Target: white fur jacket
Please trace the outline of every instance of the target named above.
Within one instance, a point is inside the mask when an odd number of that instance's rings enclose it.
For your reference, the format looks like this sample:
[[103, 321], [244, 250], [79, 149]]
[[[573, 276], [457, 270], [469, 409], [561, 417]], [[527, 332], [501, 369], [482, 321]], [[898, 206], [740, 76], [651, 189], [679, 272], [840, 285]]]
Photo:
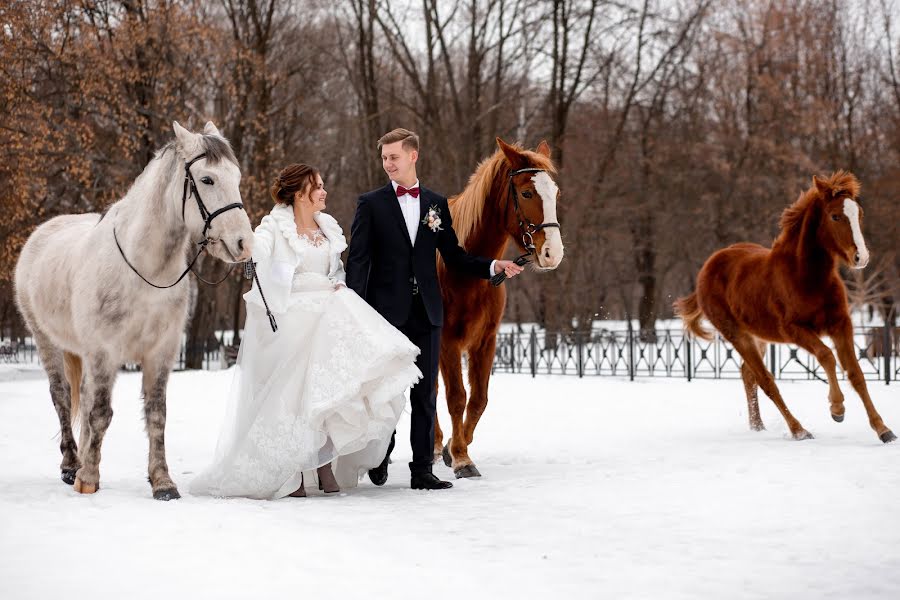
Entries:
[[[257, 262], [257, 273], [266, 300], [271, 311], [276, 314], [286, 312], [289, 300], [294, 272], [303, 260], [305, 248], [297, 233], [293, 210], [290, 206], [276, 205], [269, 214], [265, 216], [254, 232], [253, 260]], [[340, 255], [347, 247], [346, 240], [338, 223], [332, 216], [322, 212], [314, 214], [315, 221], [330, 244], [331, 256], [328, 278], [334, 284], [345, 281], [345, 274]], [[264, 307], [256, 282], [254, 282], [251, 290], [244, 295], [245, 301]]]

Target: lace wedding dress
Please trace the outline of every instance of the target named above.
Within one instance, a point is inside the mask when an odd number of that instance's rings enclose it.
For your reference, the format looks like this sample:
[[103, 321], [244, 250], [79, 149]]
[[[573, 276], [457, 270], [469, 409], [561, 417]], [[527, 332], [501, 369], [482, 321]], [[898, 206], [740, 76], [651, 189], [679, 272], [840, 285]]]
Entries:
[[286, 496], [299, 487], [304, 471], [307, 489], [315, 489], [315, 468], [330, 462], [341, 488], [354, 487], [363, 473], [381, 462], [405, 403], [404, 391], [422, 376], [414, 364], [418, 349], [355, 293], [343, 286], [336, 291], [327, 276], [330, 254], [327, 237], [301, 238], [306, 247], [300, 267], [294, 273], [288, 312], [277, 315], [278, 331], [273, 334], [264, 311], [255, 305], [247, 303], [247, 318], [225, 417], [212, 465], [200, 474], [189, 487], [192, 494], [274, 499]]

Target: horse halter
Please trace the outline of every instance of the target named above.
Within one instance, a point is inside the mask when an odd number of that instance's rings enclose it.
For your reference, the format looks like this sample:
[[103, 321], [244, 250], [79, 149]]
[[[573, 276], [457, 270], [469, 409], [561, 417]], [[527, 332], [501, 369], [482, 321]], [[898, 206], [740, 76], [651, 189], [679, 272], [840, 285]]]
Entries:
[[[188, 161], [185, 162], [185, 174], [182, 201], [182, 216], [183, 222], [187, 199], [191, 196], [195, 197], [200, 215], [204, 219], [203, 238], [198, 244], [199, 248], [196, 254], [185, 270], [174, 283], [164, 286], [157, 285], [146, 279], [127, 258], [117, 238], [115, 226], [113, 228], [114, 239], [121, 255], [126, 264], [146, 283], [157, 289], [167, 289], [175, 286], [191, 271], [193, 266], [208, 244], [212, 242], [207, 233], [215, 217], [229, 210], [237, 208], [244, 209], [243, 203], [238, 202], [227, 205], [210, 213], [202, 201], [193, 176], [190, 170], [191, 165], [203, 158], [208, 157], [205, 152]], [[234, 268], [234, 264], [219, 282], [208, 282], [195, 273], [199, 280], [209, 285], [218, 285], [226, 280]]]
[[546, 172], [546, 169], [536, 168], [523, 168], [511, 172], [509, 176], [509, 181], [510, 193], [514, 202], [514, 207], [520, 230], [522, 233], [523, 246], [528, 250], [527, 254], [529, 255], [534, 253], [535, 248], [533, 240], [533, 234], [545, 228], [560, 228], [560, 224], [555, 222], [546, 222], [536, 225], [524, 218], [521, 212], [518, 196], [513, 180], [513, 176], [524, 173], [533, 173]]
[[186, 202], [189, 197], [195, 197], [200, 214], [204, 221], [204, 228], [202, 234], [204, 238], [203, 246], [210, 241], [206, 234], [211, 225], [214, 218], [219, 215], [229, 210], [237, 208], [244, 209], [243, 204], [239, 202], [233, 203], [219, 209], [211, 213], [208, 210], [205, 206], [200, 195], [193, 176], [190, 170], [191, 165], [203, 158], [207, 157], [207, 153], [203, 153], [190, 160], [185, 163], [185, 175], [183, 188], [182, 207], [182, 219], [184, 220]]
[[[510, 194], [512, 197], [516, 216], [522, 237], [522, 242], [526, 252], [515, 259], [514, 262], [520, 266], [529, 262], [528, 257], [534, 253], [536, 249], [534, 245], [533, 234], [545, 228], [555, 228], [560, 229], [560, 224], [555, 222], [546, 222], [536, 225], [524, 217], [521, 211], [517, 192], [513, 180], [513, 176], [524, 173], [533, 173], [546, 172], [546, 169], [538, 168], [522, 168], [510, 172], [509, 177], [509, 184]], [[505, 273], [501, 272], [491, 278], [491, 283], [495, 286], [499, 286], [506, 278]]]

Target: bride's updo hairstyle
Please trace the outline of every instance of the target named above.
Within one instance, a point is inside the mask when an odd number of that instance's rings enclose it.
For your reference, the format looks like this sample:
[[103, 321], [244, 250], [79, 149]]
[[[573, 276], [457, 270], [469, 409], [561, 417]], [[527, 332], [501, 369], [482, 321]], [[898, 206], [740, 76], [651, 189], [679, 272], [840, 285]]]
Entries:
[[293, 206], [295, 196], [299, 191], [302, 197], [312, 187], [316, 185], [319, 171], [311, 166], [297, 163], [288, 166], [281, 170], [270, 188], [270, 194], [275, 203], [289, 206]]

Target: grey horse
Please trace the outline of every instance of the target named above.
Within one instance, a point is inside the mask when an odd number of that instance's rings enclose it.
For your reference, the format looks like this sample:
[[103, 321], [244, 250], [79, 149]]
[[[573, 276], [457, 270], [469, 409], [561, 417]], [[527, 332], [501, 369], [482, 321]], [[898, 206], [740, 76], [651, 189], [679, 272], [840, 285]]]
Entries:
[[[149, 478], [154, 498], [164, 500], [181, 497], [168, 471], [165, 452], [166, 390], [169, 375], [179, 351], [188, 310], [190, 282], [181, 276], [188, 270], [188, 261], [204, 250], [225, 262], [244, 262], [251, 256], [253, 235], [239, 192], [240, 170], [231, 147], [210, 121], [200, 135], [173, 123], [175, 139], [162, 148], [135, 181], [125, 196], [103, 213], [57, 216], [38, 227], [27, 240], [17, 263], [14, 282], [18, 307], [33, 335], [43, 365], [61, 429], [61, 478], [78, 492], [88, 494], [98, 491], [101, 444], [112, 417], [111, 393], [117, 371], [123, 363], [139, 363], [142, 369], [145, 424], [149, 439]], [[74, 439], [72, 425], [80, 418], [81, 430], [77, 447]]]

